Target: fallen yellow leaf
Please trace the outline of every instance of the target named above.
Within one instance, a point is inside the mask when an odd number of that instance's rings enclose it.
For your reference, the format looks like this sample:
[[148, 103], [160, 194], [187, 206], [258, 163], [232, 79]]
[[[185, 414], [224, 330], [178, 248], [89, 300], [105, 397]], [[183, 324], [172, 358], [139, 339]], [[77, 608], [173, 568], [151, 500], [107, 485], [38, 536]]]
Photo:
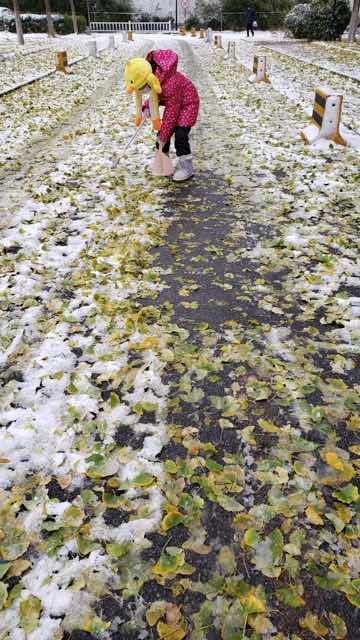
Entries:
[[327, 464], [333, 468], [338, 471], [343, 471], [344, 469], [344, 465], [342, 461], [339, 457], [335, 452], [326, 452], [325, 455], [325, 459]]
[[176, 605], [172, 603], [168, 603], [166, 606], [166, 621], [168, 625], [178, 625], [180, 621], [181, 617], [181, 613], [180, 608]]
[[316, 637], [322, 638], [328, 635], [328, 629], [323, 625], [315, 614], [308, 612], [304, 617], [299, 620], [300, 626], [305, 629], [309, 629]]
[[308, 519], [312, 524], [318, 525], [322, 525], [325, 523], [324, 522], [319, 513], [310, 505], [306, 508], [305, 513]]
[[164, 623], [160, 621], [157, 625], [157, 630], [160, 640], [182, 640], [186, 636], [186, 632], [184, 628], [178, 625], [171, 625]]
[[72, 481], [72, 477], [69, 475], [66, 475], [62, 476], [57, 476], [56, 479], [57, 482], [61, 488], [61, 489], [65, 489], [66, 488], [70, 485]]

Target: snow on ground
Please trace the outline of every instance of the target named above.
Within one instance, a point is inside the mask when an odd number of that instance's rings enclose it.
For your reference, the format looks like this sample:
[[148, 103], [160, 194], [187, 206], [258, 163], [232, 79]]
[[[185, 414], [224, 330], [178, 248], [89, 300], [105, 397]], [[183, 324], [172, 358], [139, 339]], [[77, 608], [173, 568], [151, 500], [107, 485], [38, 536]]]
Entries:
[[[89, 41], [96, 40], [98, 52], [105, 52], [108, 47], [109, 36], [98, 34], [92, 37], [82, 34], [78, 36], [58, 36], [54, 39], [46, 38], [32, 38], [29, 42], [27, 38], [24, 48], [17, 46], [12, 39], [8, 42], [12, 44], [6, 48], [7, 40], [0, 41], [0, 72], [0, 93], [15, 87], [20, 83], [27, 82], [38, 76], [55, 70], [56, 52], [61, 51], [66, 51], [69, 64], [83, 57], [88, 55]], [[121, 34], [116, 34], [115, 41], [117, 47], [121, 46], [123, 39]]]
[[[1, 362], [6, 391], [1, 404], [1, 469], [2, 505], [12, 486], [27, 487], [27, 479], [40, 474], [42, 480], [31, 485], [33, 494], [28, 517], [18, 517], [18, 524], [23, 526], [24, 550], [35, 541], [47, 520], [59, 542], [55, 543], [64, 564], [68, 552], [77, 550], [75, 539], [59, 536], [56, 532], [83, 520], [85, 494], [80, 494], [86, 474], [94, 478], [118, 477], [118, 486], [129, 486], [122, 499], [125, 509], [139, 514], [135, 525], [125, 524], [118, 529], [115, 539], [101, 518], [105, 507], [97, 510], [97, 518], [88, 532], [88, 546], [95, 540], [143, 543], [144, 535], [160, 521], [162, 497], [155, 484], [162, 475], [161, 465], [154, 461], [167, 438], [163, 423], [167, 387], [159, 380], [162, 367], [156, 355], [162, 339], [144, 332], [141, 319], [133, 318], [133, 328], [125, 326], [127, 298], [140, 292], [150, 295], [157, 289], [156, 276], [145, 266], [148, 249], [161, 230], [163, 221], [156, 205], [156, 193], [139, 172], [143, 160], [120, 156], [120, 169], [114, 172], [113, 163], [131, 132], [132, 106], [117, 82], [124, 62], [123, 50], [111, 57], [77, 66], [76, 105], [93, 93], [101, 79], [107, 76], [111, 66], [116, 77], [105, 97], [98, 95], [95, 111], [90, 106], [82, 113], [81, 126], [68, 139], [61, 137], [36, 154], [42, 170], [28, 169], [17, 189], [9, 190], [5, 215], [11, 222], [3, 228], [1, 242], [3, 254], [2, 303], [8, 310], [1, 341], [3, 354]], [[48, 616], [70, 614], [75, 603], [68, 585], [85, 574], [89, 580], [88, 560], [82, 560], [73, 572], [69, 561], [66, 578], [53, 563], [30, 556], [33, 569], [27, 574], [22, 595], [1, 619], [0, 630], [18, 638], [19, 603], [30, 597], [40, 598], [42, 605], [40, 627], [49, 625], [49, 636], [39, 631], [39, 638], [53, 637], [55, 620], [50, 624]], [[52, 114], [51, 127], [60, 126], [68, 97], [62, 90], [64, 78], [69, 84], [73, 78], [61, 76], [59, 92], [55, 94], [51, 79], [35, 87], [35, 95], [47, 90], [54, 100], [47, 107]], [[52, 477], [71, 486], [78, 496], [74, 502], [59, 502], [46, 490]], [[96, 558], [96, 589], [108, 579], [109, 556], [90, 553], [89, 560]], [[76, 621], [70, 624], [85, 624], [93, 595], [91, 584], [87, 595], [81, 590]], [[130, 447], [134, 427], [141, 430], [143, 444], [135, 450]], [[113, 377], [117, 380], [116, 388], [125, 385], [122, 394], [104, 391]], [[13, 140], [30, 147], [32, 140], [15, 130]], [[153, 423], [141, 424], [141, 416], [146, 409], [154, 412]], [[9, 546], [3, 556], [11, 560], [20, 554], [12, 547], [10, 530]], [[143, 261], [142, 271], [127, 269], [136, 258]], [[97, 65], [97, 73], [91, 84], [87, 73]], [[5, 99], [7, 105], [19, 100], [17, 94]], [[131, 47], [133, 53], [144, 54], [144, 47]], [[42, 588], [43, 579], [51, 580], [52, 587]], [[15, 372], [22, 361], [21, 381]], [[131, 362], [131, 353], [137, 354], [135, 367]], [[131, 394], [124, 379], [132, 381]], [[21, 96], [29, 104], [26, 89]], [[96, 430], [103, 434], [97, 444]], [[124, 446], [115, 447], [116, 437]]]
[[[329, 59], [327, 63], [329, 70], [325, 69], [318, 56], [317, 63], [312, 64], [312, 55], [307, 56], [307, 46], [312, 51], [313, 44], [307, 45], [301, 58], [287, 57], [287, 51], [283, 46], [276, 51], [272, 47], [268, 48], [262, 43], [268, 41], [259, 38], [257, 46], [257, 40], [238, 38], [236, 52], [238, 60], [248, 68], [252, 68], [254, 54], [262, 52], [267, 56], [270, 78], [275, 89], [283, 93], [291, 100], [301, 105], [307, 113], [311, 115], [314, 97], [314, 91], [316, 87], [329, 86], [333, 91], [341, 93], [344, 97], [343, 115], [342, 121], [350, 133], [360, 134], [358, 113], [360, 109], [360, 85], [359, 81], [331, 74], [331, 69], [337, 70], [336, 55], [332, 64]], [[224, 34], [223, 40], [225, 52], [228, 42], [232, 40], [232, 35]], [[351, 143], [360, 148], [359, 140], [350, 136]]]
[[[252, 47], [239, 36], [237, 52], [245, 66], [229, 61], [200, 40], [175, 36], [135, 38], [135, 42], [74, 66], [72, 75], [53, 75], [0, 99], [5, 126], [1, 133], [0, 300], [2, 311], [0, 425], [0, 608], [0, 636], [10, 640], [59, 640], [77, 629], [102, 638], [126, 637], [129, 618], [135, 639], [154, 636], [144, 619], [144, 609], [157, 600], [171, 601], [172, 617], [162, 602], [152, 610], [159, 638], [188, 637], [205, 640], [209, 627], [216, 638], [246, 637], [249, 623], [260, 638], [308, 637], [308, 631], [321, 628], [322, 636], [344, 637], [344, 617], [350, 629], [358, 597], [355, 516], [356, 488], [352, 483], [360, 449], [348, 443], [358, 427], [356, 357], [359, 353], [359, 301], [360, 269], [357, 243], [359, 158], [355, 149], [305, 147], [298, 134], [306, 121], [302, 107], [311, 103], [312, 78], [301, 76], [302, 63], [274, 56], [271, 86], [248, 83]], [[153, 46], [173, 46], [180, 52], [182, 68], [195, 80], [202, 97], [201, 115], [192, 144], [203, 195], [192, 198], [192, 184], [174, 190], [167, 181], [149, 178], [143, 169], [152, 155], [154, 133], [149, 131], [124, 155], [121, 150], [132, 132], [133, 107], [122, 86], [122, 68], [128, 56], [142, 55]], [[197, 240], [187, 226], [200, 217], [220, 183], [232, 218], [224, 240], [215, 238], [191, 254]], [[216, 326], [217, 309], [227, 309], [225, 296], [213, 300], [214, 316], [200, 322], [195, 316], [210, 296], [201, 290], [202, 278], [221, 261], [221, 275], [213, 286], [235, 295], [236, 315]], [[166, 279], [179, 259], [175, 243], [162, 247], [172, 217], [183, 211], [181, 238], [188, 241], [189, 258], [177, 283], [181, 303], [174, 304], [174, 293]], [[346, 90], [357, 101], [356, 85], [322, 70], [316, 76]], [[13, 60], [14, 79], [29, 72], [28, 57], [15, 55]], [[170, 248], [168, 265], [154, 261], [154, 247], [161, 257]], [[355, 110], [345, 108], [344, 122], [354, 124]], [[257, 34], [259, 39], [281, 40], [277, 34]], [[324, 584], [336, 598], [323, 601]], [[46, 58], [42, 50], [35, 57], [40, 69]], [[178, 198], [175, 210], [169, 209], [169, 197]], [[173, 423], [180, 406], [182, 411], [180, 424]], [[161, 308], [156, 301], [160, 291], [165, 297]], [[38, 46], [45, 38], [30, 38]]]

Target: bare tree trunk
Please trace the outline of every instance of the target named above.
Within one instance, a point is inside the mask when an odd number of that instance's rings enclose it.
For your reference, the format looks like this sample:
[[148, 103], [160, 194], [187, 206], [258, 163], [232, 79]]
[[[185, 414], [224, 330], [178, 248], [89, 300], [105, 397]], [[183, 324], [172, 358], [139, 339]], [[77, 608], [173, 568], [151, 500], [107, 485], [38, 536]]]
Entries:
[[360, 0], [354, 0], [353, 5], [351, 18], [350, 23], [349, 31], [348, 40], [350, 43], [355, 41], [356, 33], [359, 21]]
[[78, 27], [76, 14], [74, 0], [70, 0], [70, 4], [72, 17], [74, 33], [77, 35], [78, 33]]
[[48, 35], [51, 37], [55, 37], [55, 32], [51, 12], [50, 0], [44, 0], [45, 2], [45, 8], [47, 17], [48, 29]]
[[20, 11], [19, 4], [18, 0], [13, 0], [13, 6], [15, 17], [16, 29], [18, 44], [20, 45], [24, 45], [24, 41]]

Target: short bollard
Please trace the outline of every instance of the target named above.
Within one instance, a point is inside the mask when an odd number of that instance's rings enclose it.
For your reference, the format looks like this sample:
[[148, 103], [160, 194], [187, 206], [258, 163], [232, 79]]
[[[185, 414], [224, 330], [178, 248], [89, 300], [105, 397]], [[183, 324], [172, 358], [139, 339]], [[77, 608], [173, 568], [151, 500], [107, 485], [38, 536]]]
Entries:
[[310, 124], [301, 131], [301, 136], [306, 144], [311, 144], [317, 140], [322, 139], [331, 140], [338, 144], [346, 146], [347, 142], [342, 136], [340, 132], [340, 124], [343, 102], [343, 96], [336, 93], [332, 93], [330, 89], [322, 88], [316, 88], [315, 93], [314, 106]]
[[180, 34], [183, 36], [186, 36], [186, 28], [185, 26], [181, 26], [179, 32], [180, 30]]
[[249, 79], [250, 82], [255, 83], [263, 82], [270, 83], [270, 81], [267, 75], [267, 60], [265, 55], [254, 55], [253, 68], [253, 75]]
[[115, 36], [111, 34], [112, 35], [109, 35], [108, 43], [108, 47], [109, 51], [115, 51], [116, 47], [115, 46]]
[[236, 60], [236, 45], [235, 41], [230, 41], [228, 42], [227, 55], [227, 59]]
[[122, 32], [122, 40], [123, 42], [127, 42], [128, 40], [128, 36], [126, 31], [124, 32]]
[[206, 42], [211, 45], [213, 40], [213, 32], [211, 28], [208, 28], [206, 35]]
[[215, 35], [214, 38], [214, 47], [217, 49], [222, 49], [222, 36], [220, 35]]
[[200, 29], [199, 36], [200, 39], [204, 39], [204, 29]]
[[98, 57], [97, 45], [97, 41], [95, 40], [91, 40], [87, 43], [88, 45], [88, 52], [89, 56], [96, 57], [94, 58]]
[[196, 37], [196, 27], [192, 27], [191, 30], [191, 37]]
[[128, 41], [133, 41], [133, 33], [132, 31], [128, 31], [127, 36]]
[[66, 51], [62, 51], [60, 52], [56, 52], [56, 70], [65, 73], [69, 73], [69, 70], [67, 57], [67, 53]]

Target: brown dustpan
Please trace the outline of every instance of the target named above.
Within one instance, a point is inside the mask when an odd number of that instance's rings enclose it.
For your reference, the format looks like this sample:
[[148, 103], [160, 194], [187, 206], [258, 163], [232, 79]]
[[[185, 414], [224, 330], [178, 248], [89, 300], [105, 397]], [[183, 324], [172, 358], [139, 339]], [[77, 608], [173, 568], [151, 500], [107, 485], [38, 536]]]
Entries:
[[160, 150], [157, 150], [149, 168], [152, 175], [157, 176], [169, 176], [173, 174], [174, 170], [172, 162], [169, 157]]

